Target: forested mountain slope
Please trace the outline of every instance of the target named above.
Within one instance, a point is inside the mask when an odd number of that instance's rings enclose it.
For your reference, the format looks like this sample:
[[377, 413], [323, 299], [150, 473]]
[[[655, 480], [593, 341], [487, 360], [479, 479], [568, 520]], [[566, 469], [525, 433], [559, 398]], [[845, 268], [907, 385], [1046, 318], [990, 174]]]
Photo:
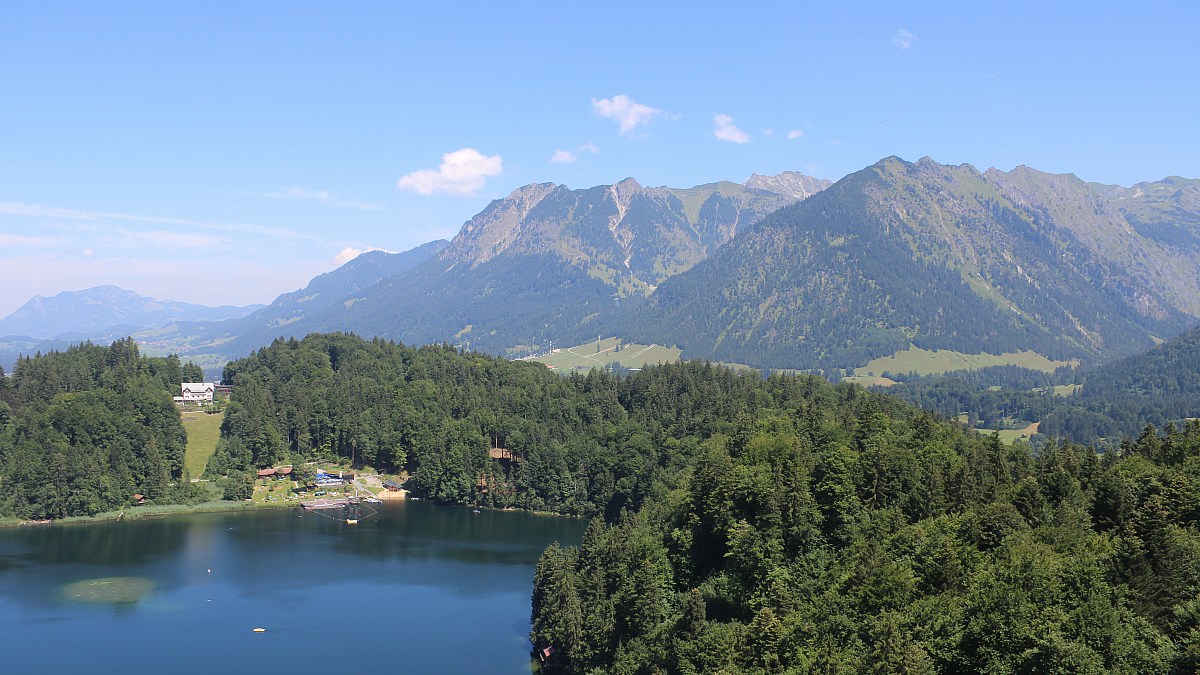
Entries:
[[1171, 337], [1193, 323], [1200, 304], [1200, 256], [1174, 243], [1193, 229], [1185, 222], [1139, 232], [1123, 214], [1146, 201], [1145, 193], [1119, 201], [1069, 175], [1049, 175], [1023, 167], [1007, 172], [940, 165], [926, 158], [914, 164], [892, 157], [849, 176], [805, 202], [773, 212], [699, 265], [664, 282], [638, 310], [613, 316], [614, 334], [683, 347], [684, 355], [780, 368], [849, 367], [913, 346], [995, 354], [1031, 349], [1051, 358], [1096, 359], [1131, 353], [1152, 346], [1152, 336]]
[[1043, 423], [1043, 433], [1086, 440], [1096, 437], [1115, 438], [1138, 435], [1147, 424], [1162, 427], [1169, 423], [1180, 425], [1187, 419], [1200, 418], [1200, 326], [1143, 353], [1125, 358], [1086, 373], [1080, 390], [1047, 415]]
[[428, 261], [447, 247], [448, 241], [436, 240], [400, 253], [370, 251], [358, 256], [332, 271], [315, 277], [302, 289], [280, 295], [269, 305], [239, 320], [197, 324], [181, 324], [168, 331], [138, 337], [151, 343], [186, 354], [210, 354], [216, 352], [224, 357], [221, 361], [242, 356], [278, 337], [287, 337], [297, 334], [297, 325], [347, 300], [363, 290], [383, 280], [409, 271]]

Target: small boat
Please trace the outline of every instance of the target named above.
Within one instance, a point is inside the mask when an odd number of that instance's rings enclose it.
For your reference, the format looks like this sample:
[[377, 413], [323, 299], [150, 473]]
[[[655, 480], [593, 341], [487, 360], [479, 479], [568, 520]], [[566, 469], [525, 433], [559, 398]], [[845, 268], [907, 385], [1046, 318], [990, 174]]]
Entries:
[[266, 629], [262, 627], [255, 627], [257, 628], [253, 628], [253, 632], [260, 633], [265, 633]]

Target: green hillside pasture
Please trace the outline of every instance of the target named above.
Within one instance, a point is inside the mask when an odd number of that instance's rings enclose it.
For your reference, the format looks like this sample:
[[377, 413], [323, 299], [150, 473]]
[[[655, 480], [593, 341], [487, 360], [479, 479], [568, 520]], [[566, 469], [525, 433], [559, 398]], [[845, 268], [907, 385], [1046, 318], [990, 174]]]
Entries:
[[187, 411], [182, 414], [182, 422], [187, 434], [187, 445], [185, 451], [185, 465], [191, 477], [198, 478], [204, 473], [209, 458], [215, 450], [219, 437], [221, 425], [224, 417], [224, 413], [212, 414], [196, 411]]
[[1055, 361], [1031, 351], [1026, 351], [994, 355], [985, 353], [977, 354], [968, 354], [947, 350], [926, 350], [913, 346], [892, 356], [874, 359], [864, 366], [855, 369], [855, 376], [878, 376], [885, 372], [898, 373], [915, 372], [920, 375], [930, 375], [962, 370], [974, 370], [992, 366], [1011, 365], [1046, 372], [1052, 372], [1059, 367], [1072, 364], [1067, 361]]
[[865, 387], [889, 387], [898, 383], [894, 380], [880, 376], [855, 375], [842, 378], [842, 381], [859, 384]]
[[620, 352], [615, 351], [617, 346], [617, 338], [606, 338], [598, 342], [594, 341], [573, 347], [555, 348], [553, 353], [529, 359], [546, 365], [560, 372], [570, 372], [574, 370], [589, 370], [593, 368], [603, 368], [612, 362], [627, 368], [639, 368], [645, 365], [675, 362], [679, 360], [681, 349], [655, 345], [644, 345], [633, 343], [622, 343]]
[[[997, 432], [1001, 442], [1007, 444], [1011, 444], [1019, 440], [1027, 440], [1038, 432], [1040, 422], [1035, 422], [1022, 429], [1002, 429]], [[981, 434], [987, 436], [993, 433], [993, 430], [985, 429], [975, 429]]]

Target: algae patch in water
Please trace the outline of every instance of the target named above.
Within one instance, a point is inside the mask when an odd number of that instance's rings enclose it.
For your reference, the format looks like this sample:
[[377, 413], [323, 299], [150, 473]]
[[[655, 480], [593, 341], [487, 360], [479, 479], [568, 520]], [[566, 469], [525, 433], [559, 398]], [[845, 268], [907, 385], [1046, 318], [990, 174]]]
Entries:
[[82, 580], [64, 586], [61, 591], [61, 596], [69, 601], [84, 603], [115, 604], [136, 603], [151, 595], [155, 587], [155, 582], [141, 577], [109, 577]]

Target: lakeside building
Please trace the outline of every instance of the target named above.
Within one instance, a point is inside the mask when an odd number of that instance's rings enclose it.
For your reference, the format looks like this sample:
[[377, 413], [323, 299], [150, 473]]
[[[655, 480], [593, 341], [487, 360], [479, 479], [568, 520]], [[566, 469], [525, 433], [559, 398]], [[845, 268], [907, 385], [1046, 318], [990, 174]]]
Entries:
[[212, 403], [216, 387], [215, 383], [188, 383], [186, 382], [181, 384], [181, 396], [174, 397], [175, 403]]

